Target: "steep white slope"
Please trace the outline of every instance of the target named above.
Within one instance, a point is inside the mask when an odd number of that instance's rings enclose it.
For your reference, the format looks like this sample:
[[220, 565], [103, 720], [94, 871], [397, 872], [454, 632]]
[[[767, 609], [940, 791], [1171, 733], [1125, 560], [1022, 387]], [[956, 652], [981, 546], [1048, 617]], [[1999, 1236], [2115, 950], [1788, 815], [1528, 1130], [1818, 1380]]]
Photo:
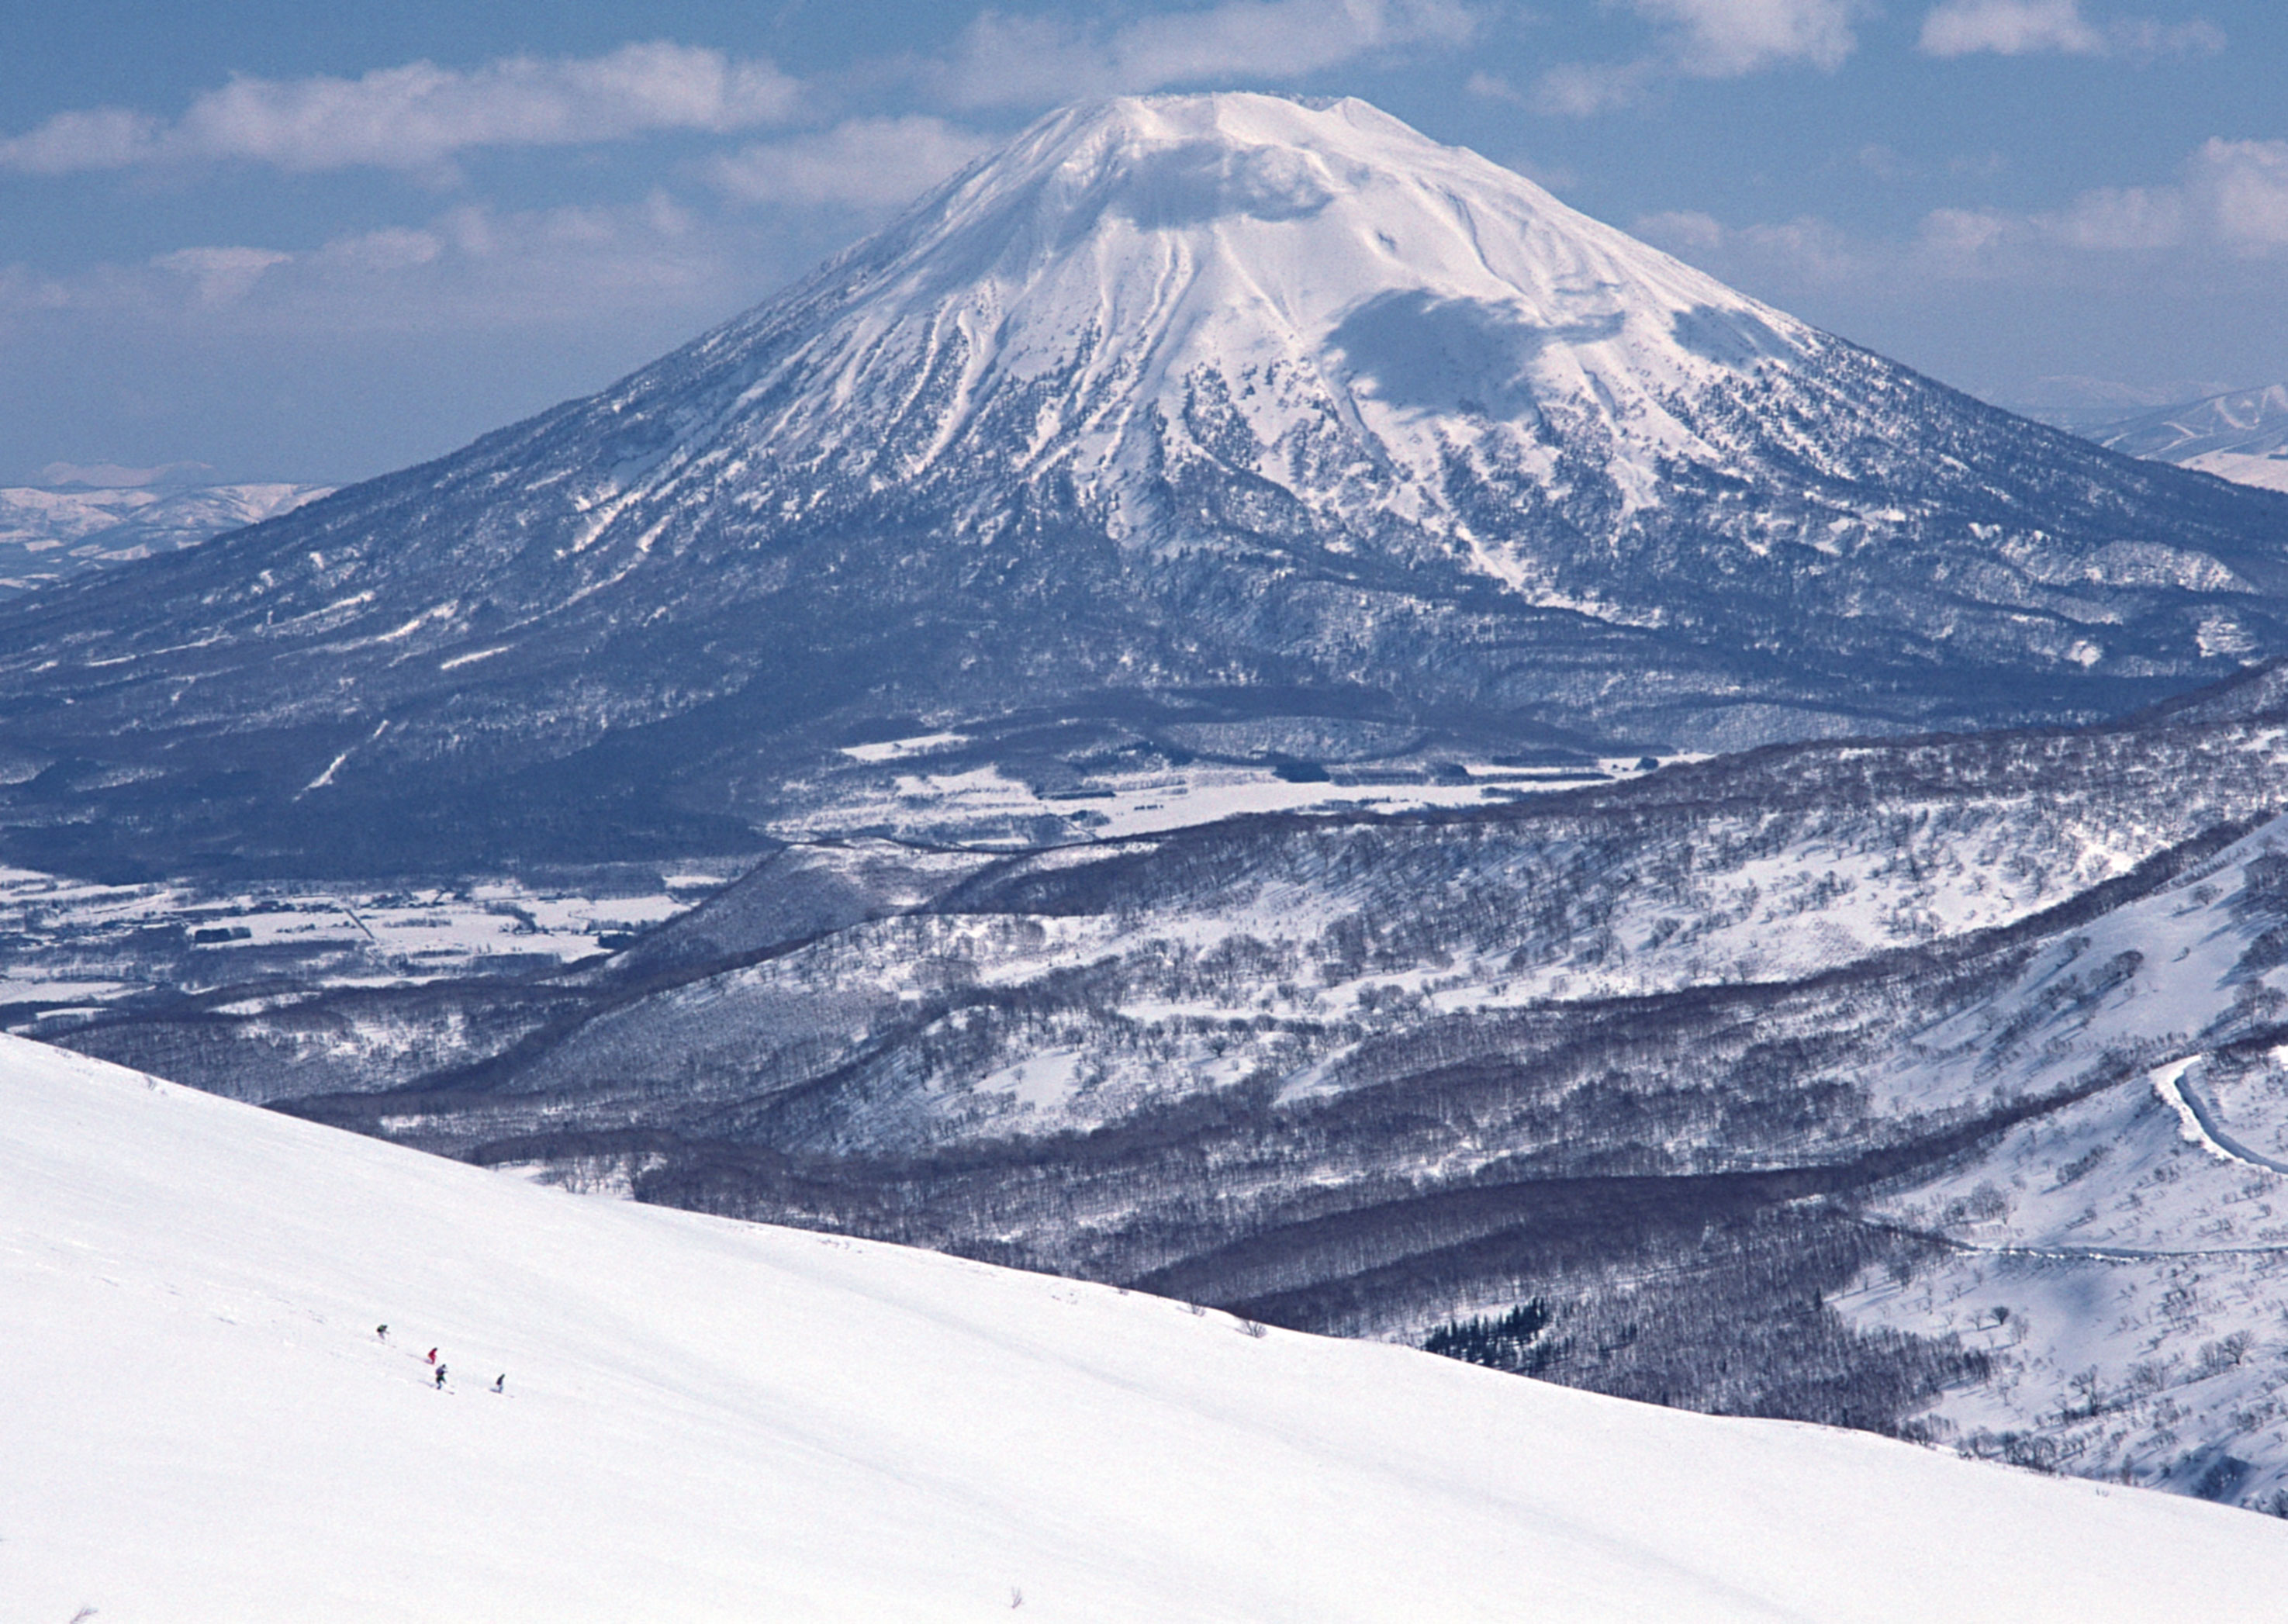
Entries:
[[[975, 477], [980, 463], [1032, 485], [1066, 479], [1128, 543], [1176, 551], [1208, 543], [1197, 520], [1170, 508], [1163, 482], [1193, 466], [1239, 469], [1340, 525], [1370, 526], [1378, 514], [1450, 535], [1476, 566], [1538, 601], [1556, 601], [1521, 538], [1476, 535], [1457, 493], [1514, 479], [1549, 492], [1576, 485], [1592, 461], [1617, 483], [1607, 525], [1661, 502], [1662, 463], [1676, 457], [1736, 477], [1741, 449], [1680, 420], [1679, 405], [1765, 367], [1801, 361], [1830, 342], [1800, 323], [1570, 208], [1524, 178], [1464, 149], [1442, 147], [1361, 100], [1316, 106], [1263, 95], [1132, 98], [1052, 117], [823, 277], [818, 295], [768, 306], [700, 345], [692, 360], [746, 351], [759, 361], [729, 410], [734, 432], [687, 400], [667, 405], [675, 448], [628, 466], [650, 498], [806, 471], [822, 485]], [[962, 515], [981, 541], [1011, 526], [1004, 473]], [[614, 471], [584, 544], [629, 529], [619, 507], [637, 487]], [[639, 378], [608, 398], [613, 410], [657, 421], [655, 390]], [[1817, 461], [1801, 432], [1768, 423], [1760, 432]]]
[[[1047, 1619], [1815, 1618], [2263, 1616], [2288, 1581], [2288, 1547], [2271, 1521], [2188, 1501], [1980, 1467], [1857, 1435], [1655, 1411], [1384, 1347], [1265, 1332], [1177, 1304], [882, 1247], [568, 1196], [262, 1113], [13, 1039], [0, 1038], [0, 1286], [13, 1378], [0, 1402], [0, 1612], [19, 1620], [954, 1619], [1013, 1612]], [[419, 1354], [434, 1343], [457, 1378], [440, 1393]]]

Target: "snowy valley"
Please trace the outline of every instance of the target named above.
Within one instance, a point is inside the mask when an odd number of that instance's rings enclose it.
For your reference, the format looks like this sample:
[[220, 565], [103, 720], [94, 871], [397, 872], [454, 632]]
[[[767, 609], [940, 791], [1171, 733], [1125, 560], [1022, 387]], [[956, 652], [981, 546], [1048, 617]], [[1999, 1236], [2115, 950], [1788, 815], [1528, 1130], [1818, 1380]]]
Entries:
[[[1028, 852], [841, 836], [791, 846], [608, 953], [559, 965], [330, 986], [227, 980], [227, 953], [208, 947], [204, 985], [44, 1013], [26, 1030], [208, 1088], [579, 1189], [902, 1241], [1216, 1303], [1266, 1323], [1417, 1343], [1531, 1309], [1539, 1329], [1491, 1361], [1601, 1390], [1704, 1410], [1805, 1417], [2272, 1509], [2288, 1484], [2288, 1285], [2264, 1058], [2288, 1038], [2271, 940], [2284, 927], [2276, 796], [2288, 733], [2280, 676], [2266, 674], [2107, 729], [1772, 749], [1464, 807], [1271, 813]], [[2223, 1160], [2185, 1137], [2189, 1097], [2243, 1154]], [[2060, 1304], [2125, 1291], [2154, 1307], [2091, 1317]]]

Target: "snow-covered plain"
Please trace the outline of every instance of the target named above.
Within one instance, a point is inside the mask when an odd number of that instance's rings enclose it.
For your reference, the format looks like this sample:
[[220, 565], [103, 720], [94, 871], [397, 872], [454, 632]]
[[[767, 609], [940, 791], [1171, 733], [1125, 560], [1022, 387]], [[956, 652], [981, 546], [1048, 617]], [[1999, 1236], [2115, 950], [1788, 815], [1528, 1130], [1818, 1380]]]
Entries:
[[0, 865], [0, 1010], [20, 1027], [47, 1018], [75, 1020], [94, 1009], [162, 991], [197, 992], [296, 978], [300, 988], [407, 986], [452, 976], [567, 964], [606, 951], [623, 936], [675, 916], [748, 866], [743, 858], [604, 867], [574, 875], [473, 877], [461, 884], [407, 883], [392, 886], [281, 883], [246, 887], [186, 882], [107, 884]]
[[[1666, 757], [1608, 757], [1576, 764], [1533, 768], [1470, 759], [1446, 759], [1440, 775], [1415, 764], [1394, 771], [1342, 769], [1299, 781], [1267, 765], [1211, 761], [1142, 772], [1092, 773], [1083, 791], [1044, 791], [990, 764], [937, 765], [927, 759], [938, 740], [959, 741], [958, 734], [846, 748], [838, 753], [872, 764], [896, 763], [912, 767], [871, 782], [848, 776], [822, 788], [814, 780], [798, 783], [785, 812], [765, 826], [772, 836], [791, 842], [877, 836], [981, 849], [1017, 849], [1156, 834], [1239, 816], [1269, 813], [1390, 813], [1480, 805], [1635, 775], [1652, 764], [1704, 759], [1699, 754], [1672, 753]], [[1040, 832], [1062, 824], [1062, 833], [1044, 839]]]
[[[1856, 1434], [1657, 1411], [1400, 1350], [1267, 1331], [1172, 1303], [890, 1248], [575, 1196], [290, 1120], [19, 1040], [0, 1037], [0, 1257], [14, 1376], [1, 1404], [10, 1470], [0, 1476], [0, 1612], [26, 1620], [931, 1619], [1390, 1620], [1429, 1617], [1978, 1619], [2264, 1616], [2288, 1581], [2288, 1547], [2273, 1521], [2191, 1501], [1982, 1466]], [[434, 1343], [454, 1375], [441, 1393], [421, 1355]]]

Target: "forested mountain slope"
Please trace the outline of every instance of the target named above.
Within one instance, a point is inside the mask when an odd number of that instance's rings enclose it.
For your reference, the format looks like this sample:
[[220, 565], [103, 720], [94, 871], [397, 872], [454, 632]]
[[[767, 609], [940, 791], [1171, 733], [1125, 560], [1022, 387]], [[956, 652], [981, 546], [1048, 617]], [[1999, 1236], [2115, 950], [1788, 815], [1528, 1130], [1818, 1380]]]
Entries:
[[[2266, 670], [2197, 698], [2100, 729], [1788, 746], [1463, 812], [1256, 818], [1029, 853], [918, 849], [874, 838], [795, 846], [608, 958], [555, 972], [312, 990], [230, 984], [52, 1025], [73, 1046], [447, 1153], [667, 1203], [850, 1231], [1202, 1299], [1277, 1324], [1414, 1341], [1538, 1303], [1546, 1325], [1504, 1361], [1635, 1398], [1865, 1425], [2267, 1505], [2288, 1478], [2275, 1401], [2285, 1233], [2275, 1224], [2270, 1054], [2281, 1025], [2283, 682]], [[2085, 1322], [2037, 1303], [2066, 1273], [2161, 1296], [2189, 1270], [2219, 1283], [2147, 1324], [2117, 1308]], [[2098, 1440], [2070, 1381], [2094, 1364], [2103, 1390], [2153, 1400]], [[2204, 1345], [2247, 1333], [2228, 1379], [2191, 1394], [2150, 1376], [2174, 1357], [2176, 1387], [2224, 1374]], [[2183, 1136], [2191, 1100], [2251, 1155], [2220, 1157]], [[2015, 1300], [1992, 1279], [2030, 1270], [2043, 1278]]]

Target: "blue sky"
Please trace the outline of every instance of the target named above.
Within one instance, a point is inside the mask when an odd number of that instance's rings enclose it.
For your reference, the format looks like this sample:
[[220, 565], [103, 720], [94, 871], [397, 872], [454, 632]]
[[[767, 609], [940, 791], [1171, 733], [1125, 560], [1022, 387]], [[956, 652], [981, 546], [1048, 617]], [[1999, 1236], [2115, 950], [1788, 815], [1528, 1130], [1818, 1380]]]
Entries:
[[1242, 0], [967, 6], [876, 0], [690, 0], [596, 5], [367, 0], [353, 9], [270, 0], [77, 0], [12, 13], [0, 79], [0, 484], [36, 479], [50, 464], [206, 463], [224, 477], [344, 480], [403, 465], [608, 380], [763, 297], [992, 142], [1061, 101], [1117, 91], [1228, 85], [1369, 97], [1425, 131], [1520, 168], [1569, 201], [1803, 316], [1972, 391], [2010, 403], [2161, 400], [2288, 377], [2288, 9], [2249, 0]]

